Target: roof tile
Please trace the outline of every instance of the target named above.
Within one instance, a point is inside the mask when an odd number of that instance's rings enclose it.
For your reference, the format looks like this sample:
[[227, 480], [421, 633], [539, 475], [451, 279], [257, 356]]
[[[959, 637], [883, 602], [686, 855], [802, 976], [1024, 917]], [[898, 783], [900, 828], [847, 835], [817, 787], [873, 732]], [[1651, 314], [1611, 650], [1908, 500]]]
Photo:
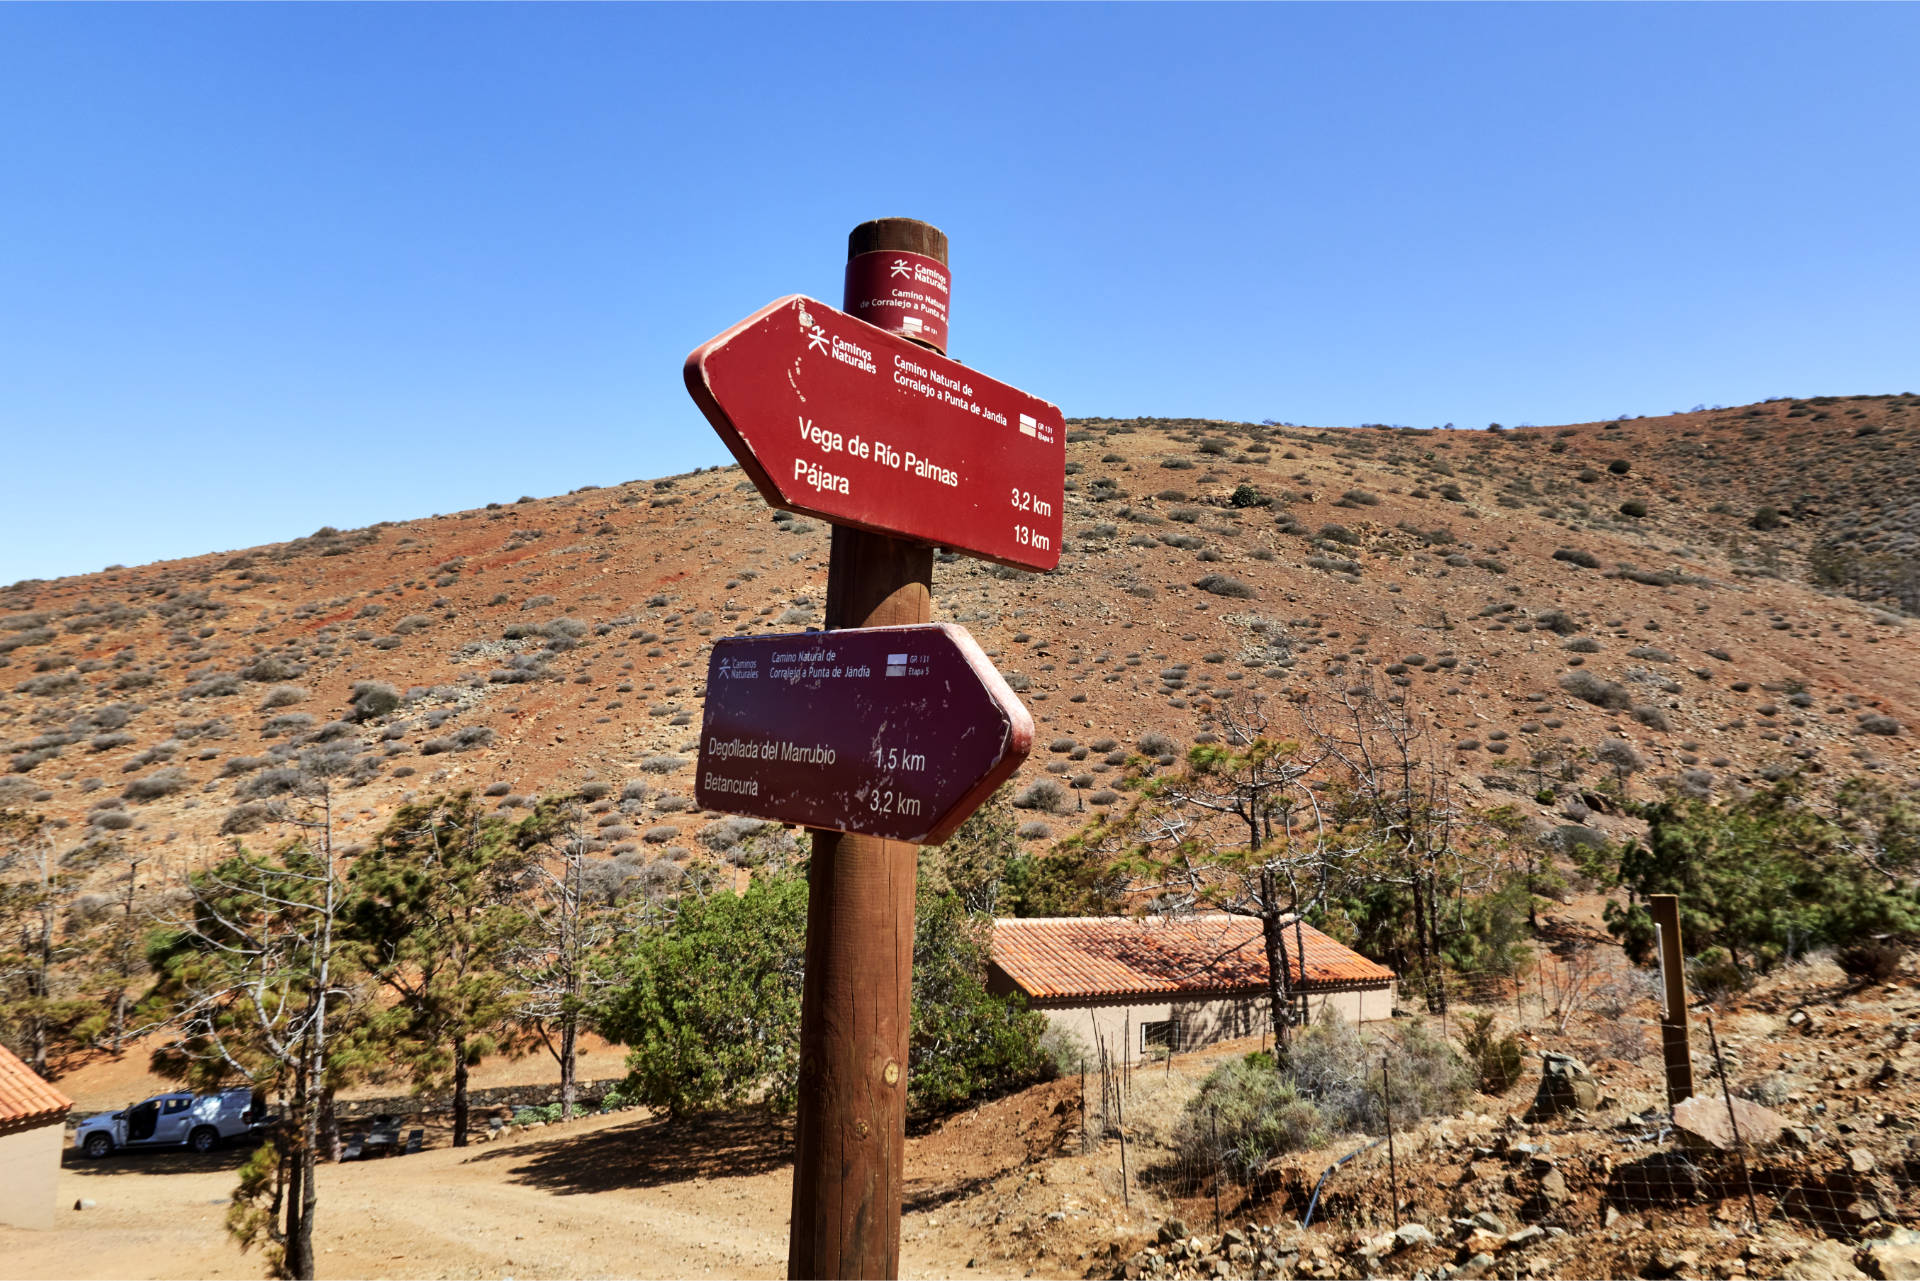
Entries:
[[[1268, 973], [1261, 921], [1256, 918], [1213, 913], [1185, 917], [996, 919], [991, 950], [993, 962], [1032, 998], [1099, 998], [1146, 994], [1208, 994], [1265, 990]], [[1393, 971], [1369, 960], [1310, 926], [1289, 922], [1286, 928], [1289, 962], [1296, 985], [1307, 989], [1379, 985], [1394, 979]]]
[[73, 1105], [72, 1101], [40, 1077], [4, 1046], [0, 1046], [0, 1125], [13, 1130], [40, 1122], [63, 1119]]

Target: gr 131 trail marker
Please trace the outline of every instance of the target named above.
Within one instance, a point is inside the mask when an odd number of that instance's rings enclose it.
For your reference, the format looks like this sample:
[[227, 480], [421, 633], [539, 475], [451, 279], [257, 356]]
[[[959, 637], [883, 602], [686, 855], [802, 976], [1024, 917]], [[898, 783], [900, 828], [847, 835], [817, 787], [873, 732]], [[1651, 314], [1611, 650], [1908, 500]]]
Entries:
[[930, 624], [719, 640], [710, 657], [696, 784], [697, 801], [708, 809], [916, 843], [941, 843], [1028, 756], [1034, 731], [1030, 715], [969, 635], [958, 627]]
[[683, 371], [691, 395], [769, 503], [847, 526], [949, 548], [1022, 568], [1047, 571], [1058, 565], [1063, 526], [1065, 430], [1060, 409], [917, 344], [810, 298], [795, 295], [777, 300], [692, 352]]
[[844, 299], [848, 313], [880, 328], [911, 338], [944, 352], [947, 345], [947, 329], [950, 298], [950, 274], [945, 264], [936, 258], [906, 250], [873, 250], [850, 257], [845, 272]]

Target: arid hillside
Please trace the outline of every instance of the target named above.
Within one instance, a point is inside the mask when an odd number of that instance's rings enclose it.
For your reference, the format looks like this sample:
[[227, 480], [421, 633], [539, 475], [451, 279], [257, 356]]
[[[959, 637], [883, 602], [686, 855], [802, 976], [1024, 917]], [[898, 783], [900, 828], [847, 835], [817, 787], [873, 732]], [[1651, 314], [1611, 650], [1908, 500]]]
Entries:
[[[1645, 761], [1639, 778], [1714, 789], [1793, 759], [1825, 775], [1919, 773], [1920, 629], [1899, 607], [1920, 608], [1920, 396], [1795, 400], [1629, 421], [1476, 432], [1160, 420], [1071, 422], [1065, 549], [1058, 571], [1038, 576], [944, 555], [936, 570], [936, 617], [968, 626], [1030, 704], [1040, 739], [1017, 787], [1057, 774], [1065, 795], [1022, 830], [1035, 843], [1107, 803], [1124, 754], [1151, 732], [1183, 745], [1207, 731], [1217, 699], [1266, 695], [1283, 726], [1295, 700], [1366, 677], [1420, 712], [1471, 799], [1533, 805], [1537, 772], [1606, 771], [1591, 758], [1603, 739], [1629, 741]], [[719, 856], [689, 798], [707, 652], [715, 637], [818, 626], [825, 589], [827, 528], [770, 510], [732, 467], [345, 531], [323, 529], [294, 542], [4, 588], [0, 602], [0, 803], [55, 817], [74, 846], [94, 832], [141, 846], [175, 868], [260, 825], [293, 757], [326, 752], [347, 784], [349, 836], [364, 838], [405, 794], [476, 787], [511, 808], [560, 785], [645, 783], [600, 817], [603, 850], [635, 868]]]

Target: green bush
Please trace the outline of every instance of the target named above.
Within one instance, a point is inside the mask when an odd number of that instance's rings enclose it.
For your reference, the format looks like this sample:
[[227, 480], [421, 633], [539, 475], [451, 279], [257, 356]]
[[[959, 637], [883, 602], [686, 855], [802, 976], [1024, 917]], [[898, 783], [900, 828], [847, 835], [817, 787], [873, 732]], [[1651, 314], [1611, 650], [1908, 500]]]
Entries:
[[1184, 1165], [1193, 1169], [1217, 1168], [1241, 1183], [1250, 1182], [1276, 1155], [1320, 1147], [1330, 1136], [1320, 1109], [1303, 1097], [1293, 1081], [1277, 1072], [1271, 1055], [1258, 1053], [1227, 1062], [1213, 1071], [1186, 1106], [1174, 1132], [1173, 1144]]
[[1007, 860], [997, 908], [998, 914], [1019, 917], [1099, 916], [1113, 914], [1123, 907], [1127, 876], [1099, 856], [1084, 849], [1066, 848], [1041, 858], [1019, 853]]
[[[1696, 981], [1738, 986], [1744, 973], [1765, 970], [1810, 947], [1850, 945], [1863, 938], [1909, 938], [1920, 932], [1920, 898], [1912, 884], [1920, 859], [1920, 841], [1910, 798], [1858, 779], [1845, 784], [1828, 803], [1810, 804], [1804, 780], [1793, 774], [1767, 787], [1716, 803], [1704, 797], [1672, 796], [1644, 810], [1648, 837], [1623, 849], [1615, 876], [1637, 903], [1658, 892], [1680, 896], [1683, 938], [1698, 950]], [[1611, 904], [1606, 911], [1609, 928], [1638, 963], [1652, 963], [1653, 926], [1644, 907]]]
[[1055, 1074], [1058, 1059], [1042, 1043], [1049, 1023], [1043, 1014], [1027, 1010], [1023, 997], [995, 997], [984, 985], [991, 944], [991, 925], [989, 917], [968, 913], [959, 893], [921, 893], [916, 908], [913, 971], [912, 1029], [908, 1067], [909, 1108], [919, 1113], [947, 1111], [982, 1096], [1016, 1088]]
[[1699, 995], [1709, 1000], [1718, 1000], [1745, 987], [1745, 978], [1728, 949], [1716, 946], [1705, 949], [1687, 963], [1688, 985]]
[[[613, 965], [613, 983], [595, 1013], [606, 1038], [627, 1045], [629, 1076], [617, 1092], [621, 1103], [642, 1102], [681, 1114], [733, 1106], [757, 1097], [784, 1111], [795, 1104], [799, 1076], [798, 1037], [808, 886], [799, 876], [756, 877], [744, 893], [687, 894], [678, 901], [671, 926], [633, 931]], [[922, 890], [916, 908], [908, 1103], [913, 1111], [941, 1110], [992, 1091], [1026, 1084], [1049, 1075], [1054, 1065], [1041, 1041], [1047, 1021], [1020, 1002], [991, 995], [984, 986], [989, 937], [985, 916], [968, 913], [959, 893]]]
[[599, 1010], [599, 1025], [607, 1039], [629, 1046], [626, 1093], [636, 1100], [682, 1114], [738, 1104], [760, 1091], [777, 1110], [792, 1107], [798, 1083], [797, 1042], [807, 889], [802, 879], [754, 880], [745, 893], [684, 897], [668, 929], [635, 932], [625, 956], [618, 958], [619, 976]]

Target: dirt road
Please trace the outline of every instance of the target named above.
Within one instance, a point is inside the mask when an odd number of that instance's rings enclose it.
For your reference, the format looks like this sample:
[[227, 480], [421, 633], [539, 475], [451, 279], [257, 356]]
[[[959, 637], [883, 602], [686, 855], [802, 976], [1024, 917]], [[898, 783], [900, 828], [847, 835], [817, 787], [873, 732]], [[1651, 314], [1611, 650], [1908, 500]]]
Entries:
[[[413, 1156], [320, 1167], [322, 1199], [317, 1236], [321, 1277], [467, 1278], [656, 1277], [776, 1277], [784, 1275], [791, 1174], [784, 1131], [751, 1114], [688, 1130], [626, 1112], [527, 1133], [514, 1140], [465, 1149], [433, 1148]], [[0, 1274], [8, 1278], [237, 1278], [262, 1276], [261, 1259], [238, 1253], [222, 1225], [240, 1151], [203, 1159], [184, 1154], [147, 1154], [90, 1162], [70, 1158], [59, 1179], [62, 1205], [55, 1229], [43, 1233], [0, 1228]], [[925, 1215], [914, 1214], [903, 1232], [903, 1274], [948, 1277], [966, 1272], [972, 1243], [949, 1231], [927, 1232]], [[968, 1276], [998, 1274], [984, 1256]]]

